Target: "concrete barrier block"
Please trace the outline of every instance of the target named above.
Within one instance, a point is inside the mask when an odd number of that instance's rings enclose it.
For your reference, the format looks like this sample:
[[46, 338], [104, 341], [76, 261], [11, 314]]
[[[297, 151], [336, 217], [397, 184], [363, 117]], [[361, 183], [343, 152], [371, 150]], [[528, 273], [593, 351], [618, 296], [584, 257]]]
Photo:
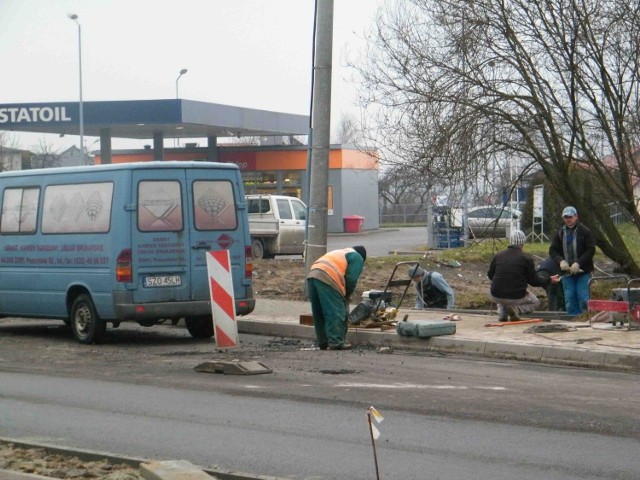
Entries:
[[139, 470], [142, 477], [147, 480], [210, 480], [218, 478], [212, 476], [185, 460], [173, 460], [169, 461], [155, 461], [140, 464]]

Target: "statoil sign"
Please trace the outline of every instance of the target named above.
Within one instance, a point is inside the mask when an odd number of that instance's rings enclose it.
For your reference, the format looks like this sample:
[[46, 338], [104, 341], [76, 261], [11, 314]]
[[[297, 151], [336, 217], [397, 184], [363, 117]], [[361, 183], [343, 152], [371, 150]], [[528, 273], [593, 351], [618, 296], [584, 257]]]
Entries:
[[0, 105], [0, 128], [41, 124], [62, 123], [71, 123], [73, 120], [71, 113], [76, 114], [78, 109], [78, 105], [64, 104], [22, 104], [18, 105]]

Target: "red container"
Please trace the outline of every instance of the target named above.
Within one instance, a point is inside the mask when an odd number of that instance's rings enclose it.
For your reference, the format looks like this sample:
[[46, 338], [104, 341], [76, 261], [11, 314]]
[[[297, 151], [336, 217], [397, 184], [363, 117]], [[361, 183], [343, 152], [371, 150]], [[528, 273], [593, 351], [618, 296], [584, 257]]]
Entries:
[[356, 215], [352, 215], [343, 217], [344, 227], [344, 233], [361, 233], [362, 229], [364, 223], [365, 217], [360, 216]]

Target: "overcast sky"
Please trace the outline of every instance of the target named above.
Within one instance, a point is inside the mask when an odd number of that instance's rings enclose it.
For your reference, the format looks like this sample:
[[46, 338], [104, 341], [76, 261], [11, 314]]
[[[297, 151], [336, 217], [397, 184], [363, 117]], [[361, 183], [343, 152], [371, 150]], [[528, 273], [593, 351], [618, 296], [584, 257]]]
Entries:
[[[180, 98], [251, 108], [308, 115], [310, 101], [312, 40], [314, 0], [184, 0], [172, 2], [157, 0], [0, 0], [0, 104], [63, 101], [77, 101], [79, 96], [78, 73], [78, 27], [66, 14], [77, 13], [82, 30], [83, 101], [175, 98], [177, 77], [182, 68], [189, 70], [178, 82]], [[353, 73], [344, 66], [345, 58], [357, 56], [363, 45], [363, 32], [371, 25], [381, 0], [334, 0], [333, 82], [332, 87], [332, 133], [339, 122], [343, 112], [350, 112], [357, 116], [355, 84], [349, 81]], [[19, 133], [15, 137], [17, 148], [31, 149], [42, 139], [56, 148], [65, 149], [78, 141], [78, 137], [61, 137]], [[125, 148], [149, 143], [114, 139], [113, 148]], [[96, 138], [87, 137], [84, 141], [88, 148]]]

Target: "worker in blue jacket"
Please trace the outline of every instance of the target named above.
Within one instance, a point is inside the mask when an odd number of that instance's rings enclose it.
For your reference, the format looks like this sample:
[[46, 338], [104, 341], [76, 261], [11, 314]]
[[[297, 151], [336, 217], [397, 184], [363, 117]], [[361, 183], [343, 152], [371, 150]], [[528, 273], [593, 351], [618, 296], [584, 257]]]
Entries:
[[455, 308], [455, 295], [453, 290], [449, 285], [442, 274], [435, 272], [426, 271], [418, 265], [409, 267], [408, 276], [412, 279], [416, 293], [415, 309], [436, 308], [444, 308], [451, 309]]

